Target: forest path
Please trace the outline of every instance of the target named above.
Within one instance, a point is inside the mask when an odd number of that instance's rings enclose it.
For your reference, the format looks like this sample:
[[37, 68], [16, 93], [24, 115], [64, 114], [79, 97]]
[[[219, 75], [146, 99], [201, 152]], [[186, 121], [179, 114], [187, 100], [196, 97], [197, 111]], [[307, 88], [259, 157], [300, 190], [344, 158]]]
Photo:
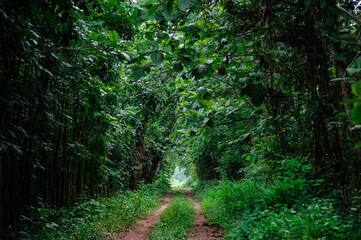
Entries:
[[221, 228], [217, 226], [211, 225], [208, 224], [207, 219], [203, 213], [200, 203], [192, 196], [193, 192], [189, 190], [186, 190], [185, 193], [188, 199], [194, 203], [194, 207], [196, 211], [196, 215], [194, 215], [195, 222], [195, 226], [193, 227], [191, 231], [188, 235], [187, 240], [224, 240], [224, 238], [222, 238]]
[[149, 238], [149, 233], [152, 227], [159, 221], [160, 217], [160, 215], [163, 211], [163, 210], [167, 208], [169, 204], [172, 200], [170, 197], [174, 193], [172, 190], [171, 192], [165, 193], [162, 198], [162, 202], [160, 207], [152, 213], [145, 218], [147, 219], [140, 220], [137, 225], [131, 226], [125, 231], [117, 234], [117, 235], [111, 238], [107, 238], [110, 240], [148, 240]]

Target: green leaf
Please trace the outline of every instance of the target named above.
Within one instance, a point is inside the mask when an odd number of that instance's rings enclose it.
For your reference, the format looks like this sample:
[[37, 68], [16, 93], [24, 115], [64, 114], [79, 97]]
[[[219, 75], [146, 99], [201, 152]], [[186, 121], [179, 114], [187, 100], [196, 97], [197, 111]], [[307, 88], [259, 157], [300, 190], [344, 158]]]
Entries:
[[193, 3], [194, 7], [201, 8], [203, 4], [202, 0], [193, 0]]
[[355, 80], [353, 78], [347, 77], [345, 78], [336, 78], [329, 80], [332, 81], [338, 81], [351, 80]]
[[360, 56], [356, 58], [354, 62], [357, 68], [360, 69], [361, 69], [361, 56]]
[[357, 103], [361, 102], [361, 98], [354, 98], [352, 99], [348, 99], [340, 102], [340, 104], [345, 105], [346, 104]]
[[342, 53], [336, 53], [335, 56], [336, 60], [341, 61], [344, 59], [344, 54]]
[[145, 76], [144, 70], [139, 68], [140, 69], [136, 69], [133, 73], [133, 77], [137, 80]]
[[180, 59], [183, 65], [188, 68], [192, 68], [194, 64], [191, 58], [189, 57], [181, 57], [181, 59]]
[[308, 103], [306, 107], [307, 112], [311, 113], [316, 111], [319, 107], [320, 104], [319, 101], [312, 101]]
[[208, 70], [208, 66], [204, 64], [199, 64], [197, 68], [197, 71], [201, 74], [203, 74], [207, 72]]
[[208, 100], [204, 100], [200, 101], [203, 102], [201, 103], [208, 107], [210, 108], [214, 106], [216, 102], [215, 99], [212, 99]]
[[179, 0], [178, 5], [179, 9], [183, 11], [187, 10], [189, 7], [191, 3], [191, 1], [189, 0]]
[[162, 39], [166, 36], [165, 35], [164, 33], [158, 33], [156, 34], [157, 38]]
[[164, 20], [164, 18], [163, 14], [159, 13], [156, 13], [155, 16], [155, 20], [159, 22], [162, 22], [160, 21]]
[[172, 48], [170, 47], [163, 47], [163, 51], [165, 52], [169, 52], [168, 53], [172, 51]]
[[158, 4], [156, 5], [155, 5], [148, 9], [148, 15], [153, 15], [157, 9], [158, 9], [160, 5]]
[[169, 138], [172, 138], [176, 136], [177, 134], [178, 136], [178, 132], [175, 132], [171, 134], [170, 133]]
[[326, 5], [326, 1], [322, 1], [320, 6], [321, 8], [325, 8], [327, 4]]
[[249, 137], [250, 133], [246, 133], [246, 134], [241, 135], [235, 142], [243, 143], [248, 137]]
[[331, 26], [335, 21], [336, 20], [332, 17], [327, 17], [325, 20], [326, 24], [329, 26]]
[[353, 124], [356, 125], [361, 123], [361, 104], [356, 105], [353, 109], [352, 108], [351, 116]]
[[179, 63], [174, 64], [174, 70], [177, 72], [181, 72], [183, 70], [183, 66], [182, 63], [178, 62]]
[[353, 94], [359, 97], [361, 97], [361, 81], [358, 82], [354, 84], [352, 84], [351, 89], [352, 87], [352, 92], [355, 93]]
[[163, 54], [160, 51], [156, 50], [157, 51], [153, 51], [153, 53], [151, 55], [151, 60], [158, 66], [163, 62], [164, 58]]
[[158, 3], [160, 2], [157, 0], [140, 0], [138, 3], [141, 5], [148, 5]]
[[165, 5], [163, 9], [163, 12], [162, 13], [165, 19], [169, 21], [175, 20], [177, 17], [177, 11], [169, 5]]
[[352, 68], [348, 68], [346, 69], [348, 73], [349, 72], [351, 74], [353, 74], [361, 71], [361, 68], [356, 68], [358, 69]]
[[356, 149], [361, 147], [361, 141], [357, 143], [353, 148], [355, 151]]
[[125, 52], [121, 52], [122, 55], [129, 61], [131, 61], [131, 57], [126, 53]]

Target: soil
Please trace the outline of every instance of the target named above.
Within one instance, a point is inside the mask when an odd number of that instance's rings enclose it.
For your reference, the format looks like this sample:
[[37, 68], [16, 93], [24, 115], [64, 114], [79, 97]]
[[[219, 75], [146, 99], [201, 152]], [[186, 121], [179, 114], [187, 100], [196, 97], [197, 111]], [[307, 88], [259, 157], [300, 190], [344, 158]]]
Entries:
[[193, 198], [191, 191], [186, 191], [185, 193], [188, 199], [192, 201], [194, 203], [194, 207], [196, 211], [196, 215], [194, 215], [195, 222], [195, 226], [193, 227], [191, 231], [188, 235], [187, 240], [224, 240], [222, 232], [220, 227], [218, 226], [212, 225], [207, 222], [207, 218], [204, 215], [199, 202]]
[[159, 221], [160, 217], [160, 215], [165, 208], [167, 208], [171, 200], [170, 196], [174, 193], [170, 192], [163, 195], [162, 202], [160, 208], [159, 208], [151, 214], [145, 219], [139, 221], [137, 225], [131, 226], [128, 228], [123, 232], [119, 233], [115, 236], [107, 239], [109, 240], [148, 240], [149, 236], [149, 233], [152, 227]]

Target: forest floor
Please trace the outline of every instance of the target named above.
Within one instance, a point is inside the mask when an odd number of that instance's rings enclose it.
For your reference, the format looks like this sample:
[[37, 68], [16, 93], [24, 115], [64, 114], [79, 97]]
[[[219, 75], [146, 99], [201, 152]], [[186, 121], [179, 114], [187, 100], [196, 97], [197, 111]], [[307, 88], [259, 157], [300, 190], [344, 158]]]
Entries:
[[[149, 233], [151, 230], [160, 219], [160, 215], [168, 206], [171, 201], [172, 201], [171, 196], [174, 192], [174, 190], [163, 195], [162, 200], [161, 206], [156, 210], [144, 219], [139, 221], [137, 225], [131, 226], [124, 231], [115, 235], [110, 238], [106, 238], [109, 240], [149, 240]], [[192, 196], [193, 192], [189, 190], [182, 190], [188, 199], [194, 203], [194, 207], [197, 213], [193, 216], [195, 221], [195, 226], [191, 230], [191, 231], [188, 235], [187, 240], [223, 240], [220, 227], [208, 224], [206, 217], [204, 215], [199, 202]]]

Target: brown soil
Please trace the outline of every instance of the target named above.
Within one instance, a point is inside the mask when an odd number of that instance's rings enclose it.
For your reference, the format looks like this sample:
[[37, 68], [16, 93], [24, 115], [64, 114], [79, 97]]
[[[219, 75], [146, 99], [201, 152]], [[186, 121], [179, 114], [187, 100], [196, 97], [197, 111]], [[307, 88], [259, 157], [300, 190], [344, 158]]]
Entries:
[[224, 238], [222, 238], [221, 228], [217, 226], [208, 224], [207, 220], [203, 213], [199, 202], [193, 198], [192, 193], [191, 191], [186, 191], [185, 193], [188, 199], [192, 201], [194, 205], [196, 211], [196, 215], [194, 215], [195, 223], [196, 224], [192, 229], [189, 235], [188, 236], [187, 240], [224, 240]]
[[131, 226], [123, 232], [119, 233], [112, 237], [107, 239], [116, 240], [148, 240], [149, 236], [149, 232], [154, 225], [159, 221], [161, 212], [166, 208], [167, 208], [171, 200], [170, 196], [172, 195], [172, 191], [163, 195], [162, 202], [161, 206], [155, 211], [151, 214], [145, 219], [139, 221], [137, 225], [133, 226]]

